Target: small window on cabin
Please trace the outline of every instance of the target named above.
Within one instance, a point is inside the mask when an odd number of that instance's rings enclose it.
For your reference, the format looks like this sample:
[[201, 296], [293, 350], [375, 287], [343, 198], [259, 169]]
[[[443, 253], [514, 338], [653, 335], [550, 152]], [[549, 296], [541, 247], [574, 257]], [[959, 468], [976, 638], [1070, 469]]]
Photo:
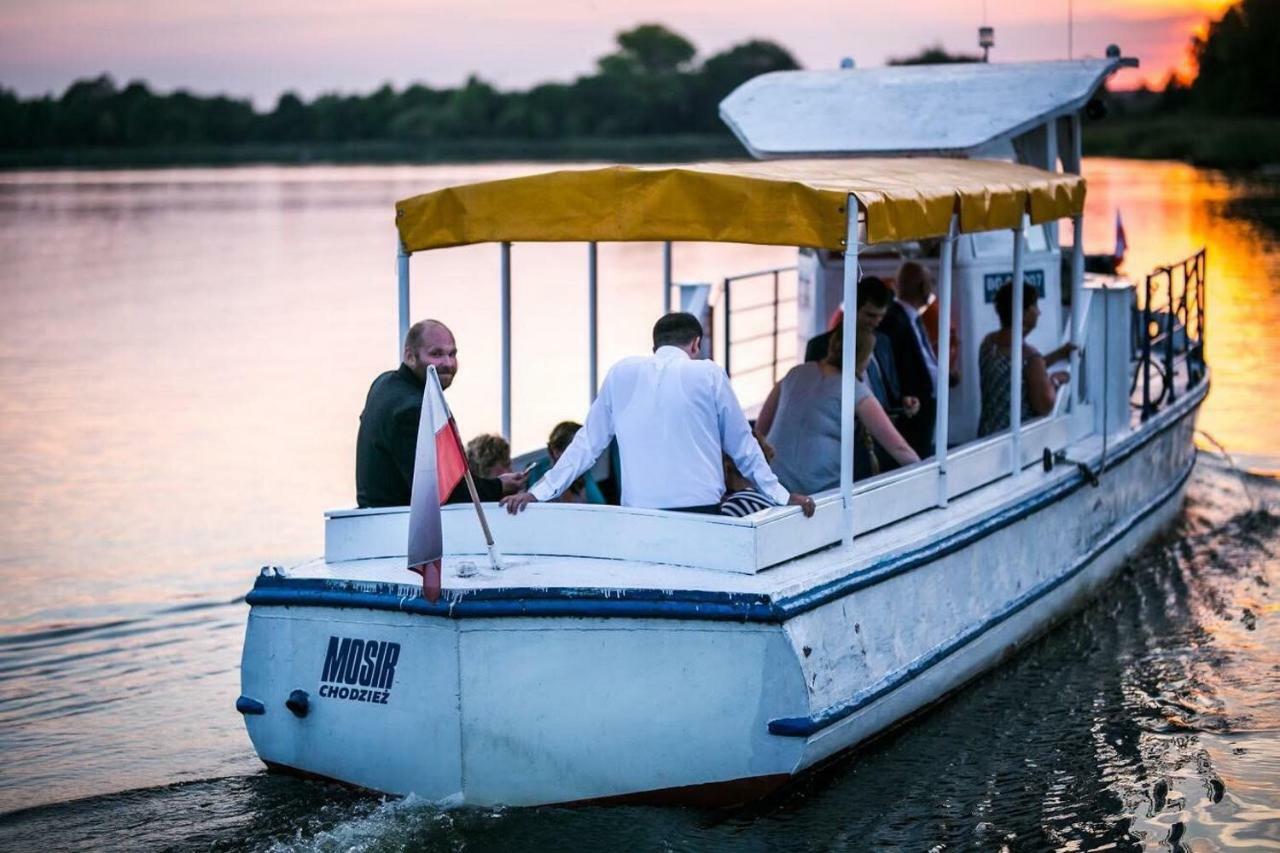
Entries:
[[[1012, 260], [1013, 238], [1011, 230], [1003, 229], [996, 231], [977, 232], [972, 235], [975, 255], [979, 258], [1003, 258]], [[1049, 244], [1045, 225], [1035, 225], [1027, 229], [1027, 247], [1030, 252], [1043, 252], [1048, 250]]]

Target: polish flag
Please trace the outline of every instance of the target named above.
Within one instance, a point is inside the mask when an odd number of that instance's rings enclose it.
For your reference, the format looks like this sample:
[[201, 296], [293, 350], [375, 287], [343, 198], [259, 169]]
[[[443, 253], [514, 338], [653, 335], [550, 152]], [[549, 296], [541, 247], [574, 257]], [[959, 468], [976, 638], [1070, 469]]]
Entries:
[[465, 475], [467, 463], [465, 454], [455, 422], [445, 400], [434, 367], [429, 365], [419, 425], [410, 508], [408, 548], [408, 569], [422, 574], [424, 596], [433, 603], [440, 598], [443, 545], [440, 507]]
[[1127, 247], [1127, 241], [1120, 212], [1117, 208], [1116, 215], [1116, 224], [1114, 258], [1117, 266], [1123, 262]]

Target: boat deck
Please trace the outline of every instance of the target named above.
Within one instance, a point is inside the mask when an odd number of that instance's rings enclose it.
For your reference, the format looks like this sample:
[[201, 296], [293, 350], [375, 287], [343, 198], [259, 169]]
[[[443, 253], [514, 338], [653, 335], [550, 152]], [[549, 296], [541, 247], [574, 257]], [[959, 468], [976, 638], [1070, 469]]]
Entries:
[[[711, 600], [750, 605], [781, 605], [859, 573], [877, 572], [889, 564], [926, 559], [953, 538], [995, 518], [1006, 524], [1010, 515], [1033, 511], [1039, 503], [1085, 485], [1084, 478], [1073, 465], [1059, 465], [1047, 474], [1038, 466], [1027, 467], [1016, 476], [1000, 479], [950, 502], [946, 508], [931, 509], [858, 537], [851, 549], [837, 543], [754, 575], [650, 562], [565, 556], [518, 555], [504, 557], [505, 570], [495, 572], [482, 555], [445, 556], [442, 582], [447, 598], [455, 601], [474, 593], [487, 598], [495, 593], [537, 598], [559, 591], [561, 596], [577, 592], [594, 597], [649, 591], [664, 597], [687, 598], [703, 593]], [[403, 556], [333, 562], [317, 559], [283, 571], [285, 579], [365, 584], [402, 587], [401, 595], [419, 595], [420, 584], [406, 568]], [[1102, 441], [1094, 435], [1067, 448], [1071, 458], [1099, 462]], [[1153, 430], [1132, 433], [1112, 443], [1108, 459], [1114, 464]], [[473, 571], [470, 576], [459, 575], [459, 569]]]
[[[932, 560], [1001, 525], [1008, 524], [1088, 484], [1087, 477], [1070, 462], [1059, 463], [1047, 474], [1039, 462], [1025, 462], [1019, 474], [999, 477], [951, 499], [946, 507], [934, 506], [859, 534], [851, 547], [831, 543], [753, 573], [643, 560], [548, 554], [507, 554], [503, 571], [493, 571], [485, 554], [469, 553], [444, 556], [441, 605], [449, 615], [525, 612], [539, 607], [583, 613], [582, 601], [613, 601], [612, 609], [635, 607], [674, 616], [665, 609], [675, 602], [696, 618], [755, 619], [775, 622], [864, 580], [868, 583]], [[327, 595], [372, 595], [368, 605], [384, 608], [399, 599], [397, 608], [438, 612], [437, 606], [426, 607], [418, 578], [406, 569], [404, 555], [363, 559], [312, 560], [290, 568], [265, 571], [254, 590], [260, 602], [262, 590], [307, 589]], [[1131, 406], [1127, 426], [1108, 438], [1104, 468], [1102, 437], [1093, 432], [1063, 446], [1050, 429], [1038, 434], [1030, 425], [1023, 460], [1038, 460], [1044, 445], [1090, 467], [1101, 475], [1178, 423], [1207, 394], [1208, 377], [1143, 423], [1140, 410]], [[573, 518], [558, 513], [587, 510], [573, 505], [536, 506], [513, 521], [494, 503], [486, 506], [492, 520], [518, 524], [571, 525]], [[866, 495], [872, 504], [894, 501], [912, 477], [936, 484], [936, 466], [927, 461], [890, 478]], [[684, 541], [664, 547], [688, 552], [715, 545], [716, 531], [742, 520], [696, 515], [697, 523], [681, 531], [705, 531], [706, 541]], [[778, 508], [750, 517], [759, 528], [784, 520], [791, 529], [818, 523], [818, 519], [801, 519], [796, 508]], [[818, 497], [819, 511], [836, 512], [840, 497], [833, 492]], [[596, 519], [619, 508], [588, 508]], [[1185, 381], [1185, 365], [1176, 366], [1180, 380]]]

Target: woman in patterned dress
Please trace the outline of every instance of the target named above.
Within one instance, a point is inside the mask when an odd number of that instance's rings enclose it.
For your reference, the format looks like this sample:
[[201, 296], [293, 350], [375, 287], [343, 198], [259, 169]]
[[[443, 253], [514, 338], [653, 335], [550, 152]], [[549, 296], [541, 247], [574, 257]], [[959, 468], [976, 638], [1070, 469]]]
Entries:
[[[986, 336], [979, 347], [979, 363], [981, 398], [981, 412], [978, 433], [980, 437], [1010, 429], [1012, 311], [1013, 293], [1011, 282], [1003, 285], [995, 296], [995, 306], [1002, 328]], [[1066, 344], [1043, 356], [1024, 340], [1021, 344], [1021, 356], [1023, 360], [1022, 385], [1022, 421], [1048, 414], [1053, 408], [1057, 388], [1066, 383], [1069, 377], [1065, 371], [1049, 373], [1048, 366], [1069, 357], [1074, 345]], [[1023, 339], [1036, 327], [1040, 315], [1037, 289], [1024, 283]]]

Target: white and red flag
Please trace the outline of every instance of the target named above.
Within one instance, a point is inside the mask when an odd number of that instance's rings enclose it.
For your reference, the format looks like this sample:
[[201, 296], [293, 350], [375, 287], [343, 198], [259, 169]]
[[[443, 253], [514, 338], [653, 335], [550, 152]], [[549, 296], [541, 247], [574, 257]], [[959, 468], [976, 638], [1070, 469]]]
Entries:
[[408, 568], [423, 575], [423, 594], [433, 603], [440, 598], [443, 543], [440, 507], [467, 473], [466, 457], [455, 422], [449, 410], [433, 365], [428, 367], [418, 433], [410, 507], [408, 545]]
[[1114, 258], [1117, 266], [1123, 262], [1127, 248], [1127, 241], [1120, 211], [1116, 209], [1116, 224]]

